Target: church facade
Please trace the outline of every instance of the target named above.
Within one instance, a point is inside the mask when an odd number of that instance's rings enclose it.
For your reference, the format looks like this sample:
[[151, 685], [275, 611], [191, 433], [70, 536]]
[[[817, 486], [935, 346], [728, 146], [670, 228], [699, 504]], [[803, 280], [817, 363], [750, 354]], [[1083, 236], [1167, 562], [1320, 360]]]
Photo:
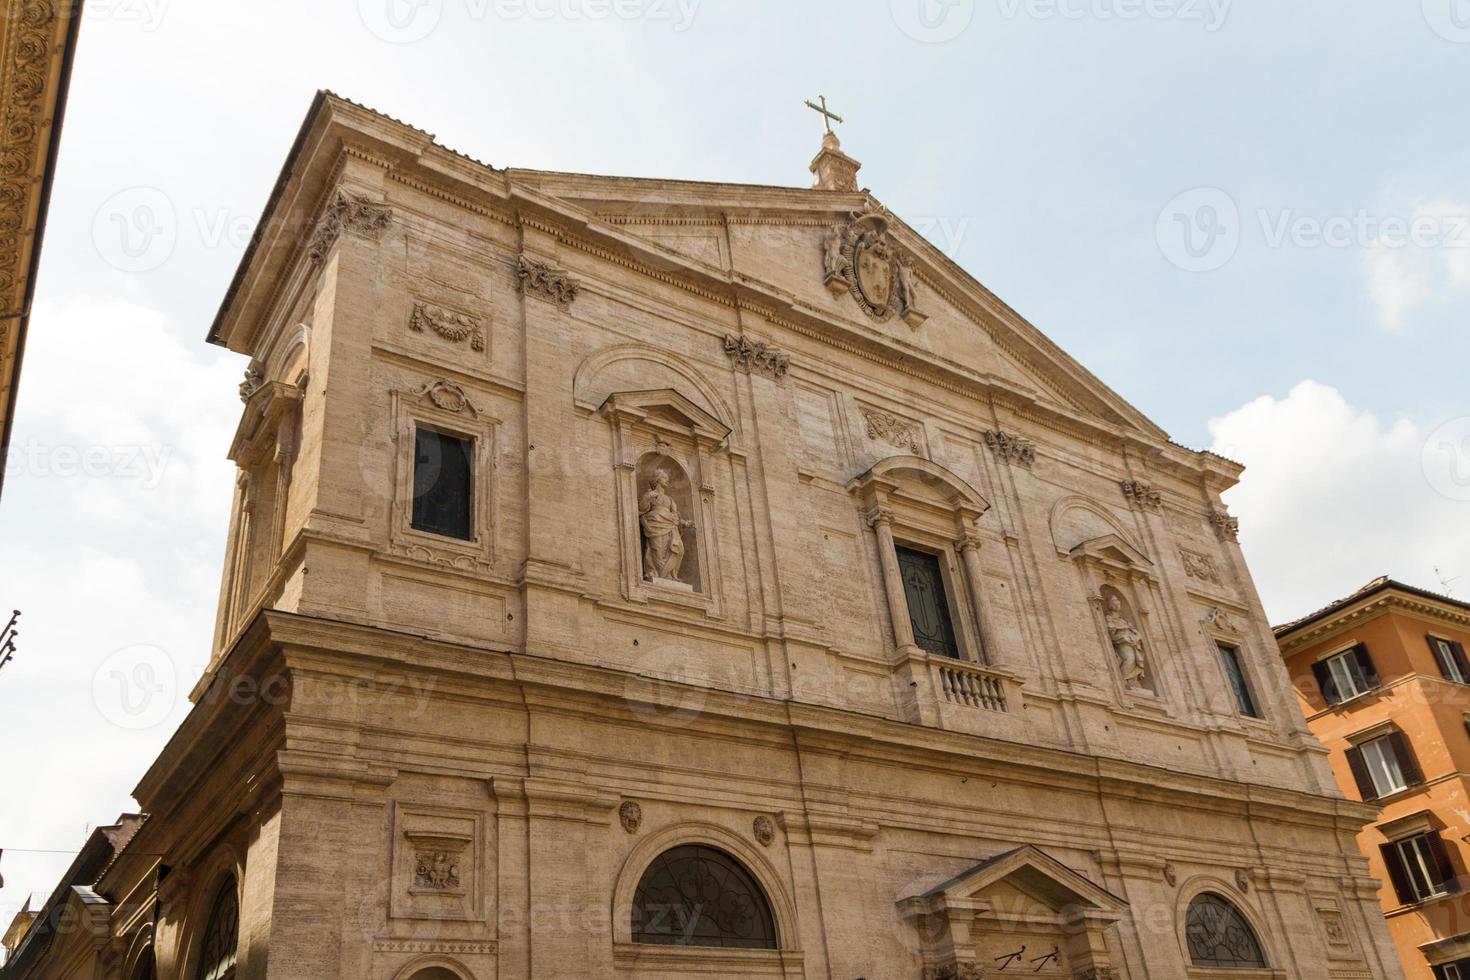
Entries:
[[1306, 729], [1220, 496], [1241, 472], [1232, 461], [1182, 448], [882, 206], [829, 133], [806, 190], [495, 169], [441, 147], [427, 134], [325, 93], [314, 103], [209, 338], [251, 358], [231, 457], [240, 466], [213, 657], [188, 719], [137, 787], [141, 821], [82, 887], [52, 900], [81, 910], [47, 942], [97, 972], [45, 972], [51, 953], [18, 951], [9, 976], [270, 980], [769, 977], [885, 980], [1023, 976], [1049, 979], [1400, 978], [1356, 834], [1375, 811], [1340, 796], [1322, 748]]

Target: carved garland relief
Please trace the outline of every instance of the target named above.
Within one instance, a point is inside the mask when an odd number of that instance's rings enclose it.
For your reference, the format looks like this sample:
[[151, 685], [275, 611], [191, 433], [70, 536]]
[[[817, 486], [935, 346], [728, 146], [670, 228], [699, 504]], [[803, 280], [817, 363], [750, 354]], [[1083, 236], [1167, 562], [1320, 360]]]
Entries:
[[472, 351], [483, 351], [485, 342], [481, 318], [422, 302], [415, 302], [409, 321], [409, 330], [416, 332], [424, 332], [426, 328], [449, 342], [459, 344], [467, 340]]

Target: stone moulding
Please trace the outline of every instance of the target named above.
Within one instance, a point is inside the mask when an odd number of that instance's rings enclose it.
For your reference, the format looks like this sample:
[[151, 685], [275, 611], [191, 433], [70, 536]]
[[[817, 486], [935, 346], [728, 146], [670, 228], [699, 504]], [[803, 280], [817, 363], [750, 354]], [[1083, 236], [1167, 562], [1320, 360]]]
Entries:
[[726, 334], [723, 341], [723, 349], [734, 365], [748, 373], [758, 372], [765, 373], [777, 381], [784, 380], [790, 365], [790, 356], [759, 341], [754, 341], [743, 335]]
[[485, 341], [481, 318], [424, 302], [415, 302], [410, 318], [409, 329], [415, 332], [424, 332], [426, 328], [451, 343], [461, 343], [467, 340], [471, 349], [478, 352], [484, 350]]
[[344, 231], [350, 231], [375, 241], [392, 220], [392, 209], [386, 205], [338, 190], [332, 201], [324, 211], [308, 251], [309, 258], [314, 262], [323, 262]]
[[1036, 456], [1035, 445], [1028, 440], [1001, 430], [991, 430], [984, 433], [984, 441], [999, 460], [1009, 465], [1018, 465], [1029, 469], [1033, 466]]
[[517, 269], [519, 287], [523, 294], [532, 295], [554, 303], [565, 310], [576, 297], [580, 289], [580, 283], [563, 270], [559, 270], [546, 263], [519, 255]]

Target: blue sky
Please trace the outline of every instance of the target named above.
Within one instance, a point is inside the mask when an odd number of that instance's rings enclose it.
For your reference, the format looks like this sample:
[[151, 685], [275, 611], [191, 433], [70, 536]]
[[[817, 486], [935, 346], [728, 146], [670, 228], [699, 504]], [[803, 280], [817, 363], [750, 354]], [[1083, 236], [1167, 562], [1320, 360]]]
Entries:
[[[185, 710], [182, 699], [207, 655], [232, 478], [223, 457], [239, 408], [234, 391], [244, 360], [203, 345], [204, 335], [314, 90], [324, 86], [435, 133], [443, 143], [495, 165], [805, 186], [822, 129], [803, 101], [823, 93], [847, 121], [838, 130], [872, 192], [1181, 442], [1221, 450], [1251, 467], [1230, 501], [1270, 616], [1284, 620], [1386, 572], [1438, 589], [1437, 567], [1470, 596], [1470, 405], [1466, 393], [1470, 291], [1470, 132], [1460, 111], [1470, 63], [1470, 1], [1396, 0], [1392, 3], [1253, 0], [909, 0], [811, 3], [702, 0], [297, 0], [91, 0], [76, 67], [15, 437], [18, 451], [0, 508], [0, 601], [26, 610], [22, 656], [0, 675], [0, 716], [12, 746], [69, 721], [50, 752], [7, 753], [0, 781], [32, 789], [0, 800], [1, 919], [31, 891], [49, 890], [67, 857], [22, 851], [75, 848], [87, 824], [110, 819]], [[162, 231], [135, 255], [122, 248], [128, 224]], [[130, 710], [129, 684], [160, 694], [145, 716]]]

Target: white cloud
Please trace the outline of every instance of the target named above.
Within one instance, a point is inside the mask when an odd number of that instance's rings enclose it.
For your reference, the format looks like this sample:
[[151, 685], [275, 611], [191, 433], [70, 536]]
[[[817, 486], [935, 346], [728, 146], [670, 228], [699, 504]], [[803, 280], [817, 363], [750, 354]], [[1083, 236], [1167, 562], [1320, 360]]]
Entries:
[[1445, 302], [1451, 293], [1470, 291], [1470, 207], [1444, 199], [1415, 206], [1405, 228], [1396, 230], [1385, 223], [1374, 241], [1368, 243], [1363, 258], [1370, 296], [1377, 309], [1380, 325], [1390, 333], [1401, 333], [1408, 325], [1410, 316], [1427, 305]]
[[1470, 503], [1451, 499], [1434, 490], [1425, 476], [1420, 456], [1430, 428], [1404, 420], [1389, 425], [1350, 404], [1337, 389], [1309, 380], [1298, 383], [1283, 400], [1264, 395], [1209, 423], [1214, 450], [1248, 466], [1240, 485], [1225, 496], [1232, 512], [1241, 519], [1241, 542], [1269, 615], [1279, 624], [1346, 595], [1382, 573], [1410, 583], [1439, 591], [1436, 565], [1450, 577], [1463, 576], [1456, 591], [1470, 596]]

